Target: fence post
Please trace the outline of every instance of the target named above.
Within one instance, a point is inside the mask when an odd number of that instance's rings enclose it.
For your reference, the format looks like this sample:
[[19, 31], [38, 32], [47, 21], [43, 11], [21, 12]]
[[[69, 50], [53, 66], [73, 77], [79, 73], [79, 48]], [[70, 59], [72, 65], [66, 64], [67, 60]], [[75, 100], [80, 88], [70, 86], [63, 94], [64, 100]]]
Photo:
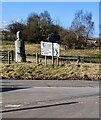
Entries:
[[11, 60], [14, 61], [14, 53], [13, 55], [14, 51], [12, 49], [11, 54]]
[[85, 62], [85, 57], [83, 57], [83, 62]]
[[38, 64], [38, 53], [36, 53], [36, 64]]
[[8, 64], [10, 64], [10, 51], [8, 51]]
[[80, 62], [80, 56], [78, 56], [77, 64], [78, 63]]

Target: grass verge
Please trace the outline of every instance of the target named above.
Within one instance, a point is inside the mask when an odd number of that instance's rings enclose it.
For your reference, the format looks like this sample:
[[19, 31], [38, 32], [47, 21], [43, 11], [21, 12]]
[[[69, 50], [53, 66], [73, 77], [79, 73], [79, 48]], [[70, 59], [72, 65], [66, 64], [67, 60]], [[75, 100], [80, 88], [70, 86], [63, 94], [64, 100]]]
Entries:
[[2, 79], [20, 79], [24, 80], [22, 79], [31, 80], [29, 79], [34, 80], [32, 79], [37, 80], [100, 80], [99, 71], [99, 64], [87, 63], [79, 63], [71, 62], [73, 63], [69, 63], [65, 65], [55, 66], [53, 69], [51, 65], [49, 65], [46, 67], [43, 65], [37, 64], [39, 65], [37, 65], [33, 63], [22, 63], [6, 64], [2, 64], [2, 70], [1, 75]]

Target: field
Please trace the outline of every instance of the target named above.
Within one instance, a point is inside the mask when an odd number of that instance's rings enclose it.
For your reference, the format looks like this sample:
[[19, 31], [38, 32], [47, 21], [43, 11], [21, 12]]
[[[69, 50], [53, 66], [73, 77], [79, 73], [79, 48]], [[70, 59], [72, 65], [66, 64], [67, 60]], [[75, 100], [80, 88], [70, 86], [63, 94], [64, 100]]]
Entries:
[[[46, 66], [44, 66], [44, 58], [38, 59], [42, 61], [38, 64], [35, 63], [35, 55], [36, 53], [40, 54], [40, 46], [39, 44], [35, 44], [25, 43], [25, 45], [27, 61], [26, 63], [17, 63], [13, 62], [12, 64], [6, 64], [8, 63], [2, 64], [2, 66], [1, 77], [4, 79], [37, 79], [46, 80], [50, 79], [57, 80], [78, 80], [76, 79], [85, 80], [100, 80], [99, 63], [79, 63], [71, 61], [67, 62], [60, 62], [58, 67], [55, 60], [55, 64], [54, 68], [52, 68], [51, 61], [51, 59], [48, 59], [48, 65]], [[70, 49], [64, 50], [64, 48], [65, 47], [61, 46], [61, 56], [77, 56], [94, 57], [98, 57], [100, 56], [99, 49], [97, 48], [92, 49], [78, 50]], [[0, 50], [14, 50], [14, 43], [11, 42], [11, 44], [4, 42], [0, 48]]]
[[[86, 56], [93, 57], [100, 56], [99, 48], [86, 49], [82, 50], [78, 50], [70, 49], [64, 50], [64, 48], [61, 44], [60, 53], [61, 55], [66, 56]], [[40, 44], [35, 44], [31, 43], [33, 44], [27, 43], [25, 43], [26, 54], [29, 55], [27, 54], [32, 55], [38, 53], [40, 54]], [[4, 42], [3, 42], [1, 46], [0, 44], [0, 50], [14, 50], [15, 49], [14, 42], [8, 42], [10, 43]]]

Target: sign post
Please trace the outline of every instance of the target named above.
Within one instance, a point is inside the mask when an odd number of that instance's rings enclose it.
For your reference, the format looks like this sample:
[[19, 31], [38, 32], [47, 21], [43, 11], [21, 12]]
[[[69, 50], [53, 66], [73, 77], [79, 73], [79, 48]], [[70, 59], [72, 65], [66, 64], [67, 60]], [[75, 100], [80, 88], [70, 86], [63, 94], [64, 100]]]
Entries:
[[54, 69], [54, 47], [52, 42], [52, 66]]
[[59, 67], [59, 57], [57, 57], [57, 64]]
[[47, 66], [47, 56], [45, 56], [45, 66]]

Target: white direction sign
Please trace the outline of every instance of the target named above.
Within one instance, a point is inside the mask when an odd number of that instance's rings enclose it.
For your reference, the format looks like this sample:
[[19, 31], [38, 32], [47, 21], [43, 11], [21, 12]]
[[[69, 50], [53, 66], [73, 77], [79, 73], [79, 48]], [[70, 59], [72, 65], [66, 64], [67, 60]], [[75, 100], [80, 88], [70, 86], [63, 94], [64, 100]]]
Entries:
[[45, 42], [41, 41], [41, 55], [50, 56], [52, 55], [52, 43], [50, 42]]
[[55, 56], [59, 57], [60, 53], [60, 45], [57, 43], [53, 43], [54, 55]]
[[[41, 41], [41, 55], [50, 56], [52, 56], [52, 42], [45, 42]], [[53, 43], [53, 55], [59, 57], [60, 51], [60, 45], [57, 43]]]

